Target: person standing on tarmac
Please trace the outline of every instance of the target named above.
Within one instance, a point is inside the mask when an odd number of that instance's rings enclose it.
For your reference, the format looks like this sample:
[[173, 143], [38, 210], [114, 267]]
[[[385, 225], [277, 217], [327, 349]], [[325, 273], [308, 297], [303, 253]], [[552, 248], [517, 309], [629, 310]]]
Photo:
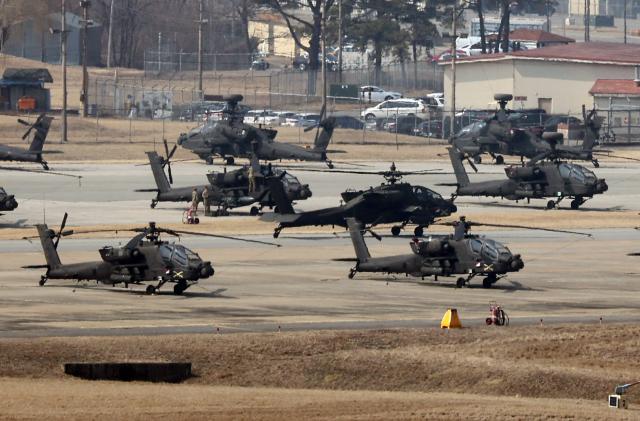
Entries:
[[204, 208], [205, 216], [208, 216], [210, 213], [209, 193], [209, 190], [207, 186], [205, 186], [203, 191], [202, 194], [202, 199]]
[[192, 192], [192, 208], [194, 216], [196, 215], [198, 206], [198, 201], [199, 203], [198, 196], [198, 192], [196, 188], [194, 188]]
[[248, 171], [249, 187], [249, 193], [253, 193], [255, 190], [255, 177], [254, 170], [252, 165], [249, 165]]

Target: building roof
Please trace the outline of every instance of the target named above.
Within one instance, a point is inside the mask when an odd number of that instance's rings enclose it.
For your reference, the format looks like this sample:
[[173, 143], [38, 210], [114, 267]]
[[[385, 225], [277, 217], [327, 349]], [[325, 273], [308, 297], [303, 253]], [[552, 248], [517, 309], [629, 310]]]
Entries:
[[[570, 43], [575, 42], [575, 39], [566, 37], [556, 34], [541, 30], [521, 28], [510, 32], [509, 37], [510, 41], [520, 41], [542, 43]], [[490, 34], [487, 38], [493, 40], [497, 38], [497, 34]]]
[[604, 64], [616, 64], [621, 65], [636, 66], [640, 65], [640, 44], [629, 44], [605, 42], [596, 42], [584, 43], [572, 43], [528, 50], [524, 50], [506, 53], [488, 54], [459, 59], [458, 64], [466, 64], [476, 62], [511, 60], [529, 60], [574, 62]]
[[593, 86], [589, 92], [593, 95], [607, 95], [640, 96], [640, 86], [638, 86], [634, 80], [626, 79], [597, 79]]
[[15, 82], [44, 83], [52, 83], [53, 81], [52, 77], [47, 68], [29, 68], [25, 69], [21, 68], [8, 68], [4, 71], [3, 78], [5, 80]]

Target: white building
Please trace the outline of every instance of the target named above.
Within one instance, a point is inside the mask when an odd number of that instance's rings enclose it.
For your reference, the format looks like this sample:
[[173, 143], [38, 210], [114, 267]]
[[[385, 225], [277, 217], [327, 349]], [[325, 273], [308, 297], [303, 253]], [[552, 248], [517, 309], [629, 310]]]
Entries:
[[[597, 79], [634, 79], [636, 67], [640, 66], [640, 45], [613, 43], [576, 43], [523, 51], [476, 56], [458, 60], [456, 66], [456, 110], [494, 108], [493, 96], [497, 93], [511, 94], [515, 97], [511, 108], [541, 108], [550, 113], [565, 113], [580, 115], [582, 104], [592, 104], [593, 99], [589, 92]], [[444, 84], [445, 102], [450, 107], [452, 103], [452, 67], [450, 62], [446, 64]]]

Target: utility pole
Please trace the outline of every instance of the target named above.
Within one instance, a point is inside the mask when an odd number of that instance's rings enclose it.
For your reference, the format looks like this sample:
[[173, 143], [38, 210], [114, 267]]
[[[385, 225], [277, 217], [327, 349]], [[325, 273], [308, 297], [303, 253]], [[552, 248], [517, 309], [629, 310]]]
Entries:
[[451, 80], [452, 84], [451, 91], [451, 111], [450, 132], [450, 136], [453, 136], [455, 132], [456, 99], [456, 60], [457, 48], [456, 44], [457, 34], [457, 6], [458, 0], [454, 0], [453, 9], [452, 32], [452, 43], [451, 47], [452, 67], [452, 73]]
[[83, 106], [82, 116], [87, 118], [88, 112], [88, 83], [87, 60], [87, 47], [88, 25], [91, 23], [88, 18], [88, 10], [92, 3], [88, 0], [80, 0], [80, 6], [83, 10], [83, 18], [82, 22], [83, 26], [82, 39], [82, 64], [83, 68], [82, 73], [82, 82], [81, 99]]
[[67, 132], [68, 134], [67, 125], [67, 75], [66, 52], [67, 33], [66, 26], [66, 5], [65, 0], [62, 0], [62, 5], [61, 38], [61, 55], [63, 83], [63, 95], [62, 118], [62, 130], [61, 143], [65, 143], [68, 141]]
[[338, 0], [338, 36], [339, 40], [338, 45], [339, 49], [338, 56], [339, 83], [342, 84], [343, 57], [343, 50], [342, 52], [343, 44], [343, 40], [342, 31], [343, 27], [342, 18], [342, 0]]
[[326, 56], [326, 33], [327, 11], [326, 0], [323, 0], [323, 8], [321, 22], [322, 60], [322, 69], [321, 67], [322, 75], [322, 111], [324, 111], [325, 115], [321, 115], [321, 119], [325, 118], [326, 113], [327, 101], [327, 79]]
[[196, 22], [198, 25], [198, 90], [204, 99], [203, 86], [203, 38], [202, 29], [204, 24], [209, 22], [207, 21], [209, 20], [203, 19], [203, 0], [199, 0], [199, 18]]
[[590, 4], [591, 0], [585, 0], [584, 25], [584, 42], [589, 42], [590, 40]]
[[113, 22], [114, 2], [116, 0], [111, 0], [109, 18], [108, 44], [107, 49], [107, 68], [111, 68], [112, 41]]
[[624, 0], [623, 7], [624, 7], [623, 14], [623, 18], [624, 26], [623, 24], [624, 36], [624, 44], [627, 44], [627, 0]]
[[546, 20], [546, 30], [547, 32], [551, 32], [550, 10], [550, 0], [546, 0], [545, 2]]

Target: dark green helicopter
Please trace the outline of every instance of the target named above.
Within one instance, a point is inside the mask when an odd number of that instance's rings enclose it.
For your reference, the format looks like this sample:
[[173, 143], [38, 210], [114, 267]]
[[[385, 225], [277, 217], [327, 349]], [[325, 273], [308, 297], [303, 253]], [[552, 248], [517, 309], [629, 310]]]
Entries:
[[587, 200], [595, 195], [605, 193], [609, 189], [604, 179], [598, 179], [594, 173], [582, 166], [557, 160], [553, 161], [533, 162], [523, 166], [509, 166], [504, 169], [508, 179], [477, 182], [471, 182], [463, 164], [463, 154], [451, 146], [448, 151], [457, 181], [455, 196], [476, 196], [499, 197], [511, 200], [552, 199], [547, 201], [547, 210], [557, 207], [564, 198], [572, 198], [571, 209], [577, 209]]
[[[595, 167], [600, 167], [596, 156], [606, 154], [611, 157], [610, 151], [600, 150], [594, 150], [598, 139], [601, 124], [594, 109], [587, 113], [585, 107], [582, 107], [584, 134], [584, 138], [581, 146], [569, 146], [558, 144], [562, 137], [546, 136], [541, 137], [529, 129], [515, 127], [515, 121], [522, 115], [517, 111], [505, 109], [507, 102], [512, 100], [512, 95], [504, 94], [496, 94], [494, 98], [498, 101], [500, 108], [494, 115], [486, 119], [475, 122], [463, 128], [449, 140], [450, 144], [473, 159], [475, 163], [481, 163], [481, 155], [488, 154], [494, 158], [496, 164], [500, 165], [504, 163], [503, 155], [525, 157], [535, 161], [541, 160], [545, 158], [591, 161]], [[623, 157], [618, 157], [624, 159], [635, 159]]]
[[440, 276], [446, 277], [466, 275], [457, 279], [456, 287], [467, 285], [475, 276], [484, 276], [482, 284], [484, 288], [489, 288], [500, 279], [513, 272], [517, 272], [525, 267], [520, 254], [514, 254], [503, 244], [487, 237], [467, 234], [471, 226], [486, 226], [533, 229], [591, 236], [587, 234], [568, 231], [510, 225], [490, 224], [467, 222], [463, 215], [458, 221], [446, 225], [454, 225], [454, 233], [450, 235], [433, 235], [425, 240], [413, 239], [410, 243], [412, 254], [381, 257], [372, 257], [365, 242], [361, 223], [353, 218], [346, 218], [356, 255], [356, 266], [349, 271], [349, 278], [353, 278], [357, 272], [375, 272], [403, 274], [421, 278], [432, 276], [436, 282]]
[[305, 132], [318, 127], [313, 147], [309, 149], [295, 145], [275, 141], [277, 130], [258, 127], [244, 123], [244, 115], [238, 108], [238, 103], [243, 100], [242, 94], [221, 98], [227, 103], [222, 112], [222, 119], [218, 121], [210, 121], [186, 134], [181, 134], [177, 142], [181, 146], [190, 150], [208, 163], [213, 163], [213, 155], [222, 156], [230, 165], [234, 163], [234, 158], [250, 158], [255, 155], [259, 160], [292, 160], [325, 162], [329, 167], [333, 167], [332, 161], [326, 156], [328, 152], [337, 153], [342, 151], [327, 151], [330, 142], [335, 124], [335, 119], [331, 117], [324, 119], [324, 108], [320, 114], [320, 119], [317, 125], [305, 128]]
[[[276, 204], [271, 197], [270, 189], [268, 180], [273, 178], [283, 185], [288, 201], [304, 200], [312, 196], [309, 185], [301, 183], [296, 177], [285, 171], [268, 165], [261, 165], [253, 158], [250, 164], [253, 168], [255, 184], [254, 190], [250, 192], [249, 173], [249, 166], [244, 166], [236, 170], [220, 172], [210, 172], [207, 176], [209, 185], [188, 186], [175, 188], [171, 186], [173, 179], [170, 160], [176, 148], [169, 152], [166, 144], [167, 158], [160, 157], [156, 152], [146, 152], [156, 184], [157, 189], [141, 189], [135, 191], [142, 192], [156, 192], [156, 198], [151, 200], [151, 208], [155, 208], [158, 202], [191, 202], [193, 189], [197, 190], [200, 201], [205, 187], [209, 189], [209, 203], [217, 208], [215, 216], [228, 215], [228, 209], [247, 206], [254, 204], [259, 206], [251, 206], [250, 215], [257, 215], [264, 206], [272, 207]], [[168, 170], [169, 178], [164, 171], [165, 166]]]
[[344, 204], [337, 206], [300, 213], [296, 213], [280, 187], [273, 185], [271, 189], [273, 197], [277, 205], [277, 212], [262, 215], [261, 220], [279, 222], [273, 233], [276, 239], [284, 228], [307, 226], [323, 226], [327, 225], [347, 227], [345, 218], [353, 217], [369, 226], [388, 223], [401, 223], [392, 227], [391, 231], [394, 236], [399, 235], [402, 229], [409, 223], [418, 225], [414, 230], [415, 236], [422, 236], [424, 227], [429, 227], [437, 218], [449, 216], [457, 211], [455, 204], [429, 188], [400, 181], [404, 175], [427, 174], [435, 174], [428, 171], [406, 172], [397, 170], [394, 163], [389, 170], [378, 172], [343, 170], [332, 170], [326, 172], [334, 172], [364, 174], [378, 174], [383, 176], [387, 182], [365, 190], [347, 190], [341, 194]]
[[[198, 254], [183, 245], [161, 240], [160, 235], [165, 234], [177, 237], [183, 234], [222, 238], [263, 244], [276, 245], [271, 243], [226, 236], [160, 228], [152, 221], [147, 227], [124, 230], [137, 233], [124, 247], [105, 246], [99, 249], [101, 261], [67, 264], [62, 264], [57, 250], [61, 237], [78, 233], [111, 232], [115, 230], [65, 231], [67, 216], [66, 212], [58, 231], [51, 230], [46, 224], [36, 224], [38, 236], [41, 242], [46, 263], [45, 265], [24, 266], [28, 269], [46, 269], [46, 273], [40, 278], [39, 285], [44, 286], [49, 279], [95, 280], [103, 284], [114, 285], [121, 283], [127, 288], [129, 284], [150, 283], [145, 290], [149, 294], [154, 293], [167, 282], [174, 283], [173, 293], [179, 295], [200, 280], [213, 276], [214, 270], [211, 262], [202, 260]], [[24, 237], [28, 239], [35, 237]]]
[[43, 153], [61, 153], [58, 151], [43, 151], [43, 147], [53, 118], [41, 113], [33, 124], [18, 118], [19, 123], [29, 127], [22, 137], [23, 141], [35, 130], [29, 149], [18, 148], [4, 145], [0, 145], [0, 161], [7, 161], [30, 162], [41, 164], [44, 170], [49, 170], [48, 164], [43, 158]]

